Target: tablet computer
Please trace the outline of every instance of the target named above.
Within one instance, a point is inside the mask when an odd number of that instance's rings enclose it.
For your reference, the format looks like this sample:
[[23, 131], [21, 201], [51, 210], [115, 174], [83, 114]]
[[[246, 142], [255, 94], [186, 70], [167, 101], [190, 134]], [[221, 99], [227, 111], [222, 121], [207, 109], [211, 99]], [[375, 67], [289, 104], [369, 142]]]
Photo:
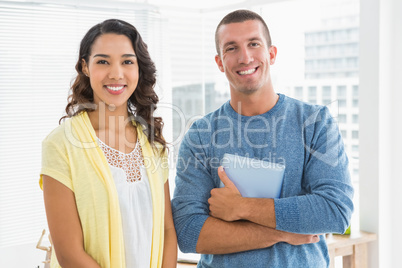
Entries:
[[[235, 185], [243, 197], [264, 198], [278, 198], [280, 197], [284, 176], [285, 166], [279, 164], [231, 154], [224, 154], [221, 163], [228, 177]], [[223, 183], [221, 182], [221, 187], [223, 187]]]

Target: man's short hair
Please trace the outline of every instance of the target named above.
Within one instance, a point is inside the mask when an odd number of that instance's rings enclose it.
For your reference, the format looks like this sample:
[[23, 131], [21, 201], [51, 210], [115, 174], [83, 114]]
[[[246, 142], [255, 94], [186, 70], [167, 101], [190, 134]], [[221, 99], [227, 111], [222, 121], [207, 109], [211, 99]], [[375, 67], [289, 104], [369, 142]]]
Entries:
[[233, 23], [238, 23], [250, 20], [257, 20], [261, 22], [263, 26], [264, 30], [264, 35], [265, 35], [268, 47], [270, 47], [272, 43], [269, 30], [265, 22], [262, 17], [258, 14], [252, 11], [248, 10], [237, 10], [228, 14], [221, 20], [216, 29], [215, 34], [215, 42], [216, 48], [218, 55], [220, 55], [219, 46], [219, 41], [218, 32], [221, 27], [221, 26]]

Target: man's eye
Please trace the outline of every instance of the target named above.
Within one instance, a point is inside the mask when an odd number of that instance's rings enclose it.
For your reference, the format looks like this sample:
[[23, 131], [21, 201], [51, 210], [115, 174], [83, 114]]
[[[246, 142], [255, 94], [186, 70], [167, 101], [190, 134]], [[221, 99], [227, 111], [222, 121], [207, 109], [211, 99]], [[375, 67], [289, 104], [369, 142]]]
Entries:
[[251, 44], [252, 47], [256, 47], [260, 45], [257, 43], [251, 43]]
[[234, 47], [230, 47], [226, 49], [226, 52], [234, 51], [235, 48]]
[[99, 64], [107, 64], [109, 63], [105, 60], [100, 60], [96, 63]]

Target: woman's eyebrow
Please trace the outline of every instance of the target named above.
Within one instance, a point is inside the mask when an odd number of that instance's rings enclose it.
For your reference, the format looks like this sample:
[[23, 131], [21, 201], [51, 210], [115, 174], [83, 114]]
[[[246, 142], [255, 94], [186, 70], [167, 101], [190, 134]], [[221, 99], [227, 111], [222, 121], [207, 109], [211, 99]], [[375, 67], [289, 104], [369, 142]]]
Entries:
[[[110, 56], [105, 54], [96, 54], [93, 56], [94, 58], [97, 57], [110, 58]], [[122, 57], [126, 57], [124, 58], [131, 57], [136, 57], [136, 55], [134, 54], [123, 54]]]
[[136, 57], [136, 55], [134, 54], [123, 54], [122, 57]]
[[98, 57], [110, 58], [110, 56], [105, 54], [95, 54], [93, 57], [93, 58]]

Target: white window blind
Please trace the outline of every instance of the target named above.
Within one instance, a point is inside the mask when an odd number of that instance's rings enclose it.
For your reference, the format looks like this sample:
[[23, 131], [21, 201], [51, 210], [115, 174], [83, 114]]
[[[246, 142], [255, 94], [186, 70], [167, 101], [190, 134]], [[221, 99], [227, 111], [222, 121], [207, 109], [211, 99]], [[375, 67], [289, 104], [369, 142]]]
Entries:
[[75, 75], [75, 69], [80, 41], [89, 28], [105, 19], [116, 18], [124, 20], [132, 24], [138, 29], [149, 48], [151, 56], [155, 62], [158, 70], [159, 95], [163, 97], [168, 90], [163, 86], [169, 77], [158, 67], [166, 64], [164, 49], [166, 34], [162, 17], [155, 8], [147, 4], [129, 3], [120, 3], [101, 1], [85, 3], [74, 1], [74, 5], [68, 5], [69, 1], [47, 1], [47, 3], [6, 1], [0, 1], [0, 250], [19, 245], [34, 243], [38, 240], [42, 230], [47, 227], [42, 194], [38, 183], [41, 164], [41, 142], [51, 130], [57, 127], [59, 118], [63, 115], [71, 82]]

